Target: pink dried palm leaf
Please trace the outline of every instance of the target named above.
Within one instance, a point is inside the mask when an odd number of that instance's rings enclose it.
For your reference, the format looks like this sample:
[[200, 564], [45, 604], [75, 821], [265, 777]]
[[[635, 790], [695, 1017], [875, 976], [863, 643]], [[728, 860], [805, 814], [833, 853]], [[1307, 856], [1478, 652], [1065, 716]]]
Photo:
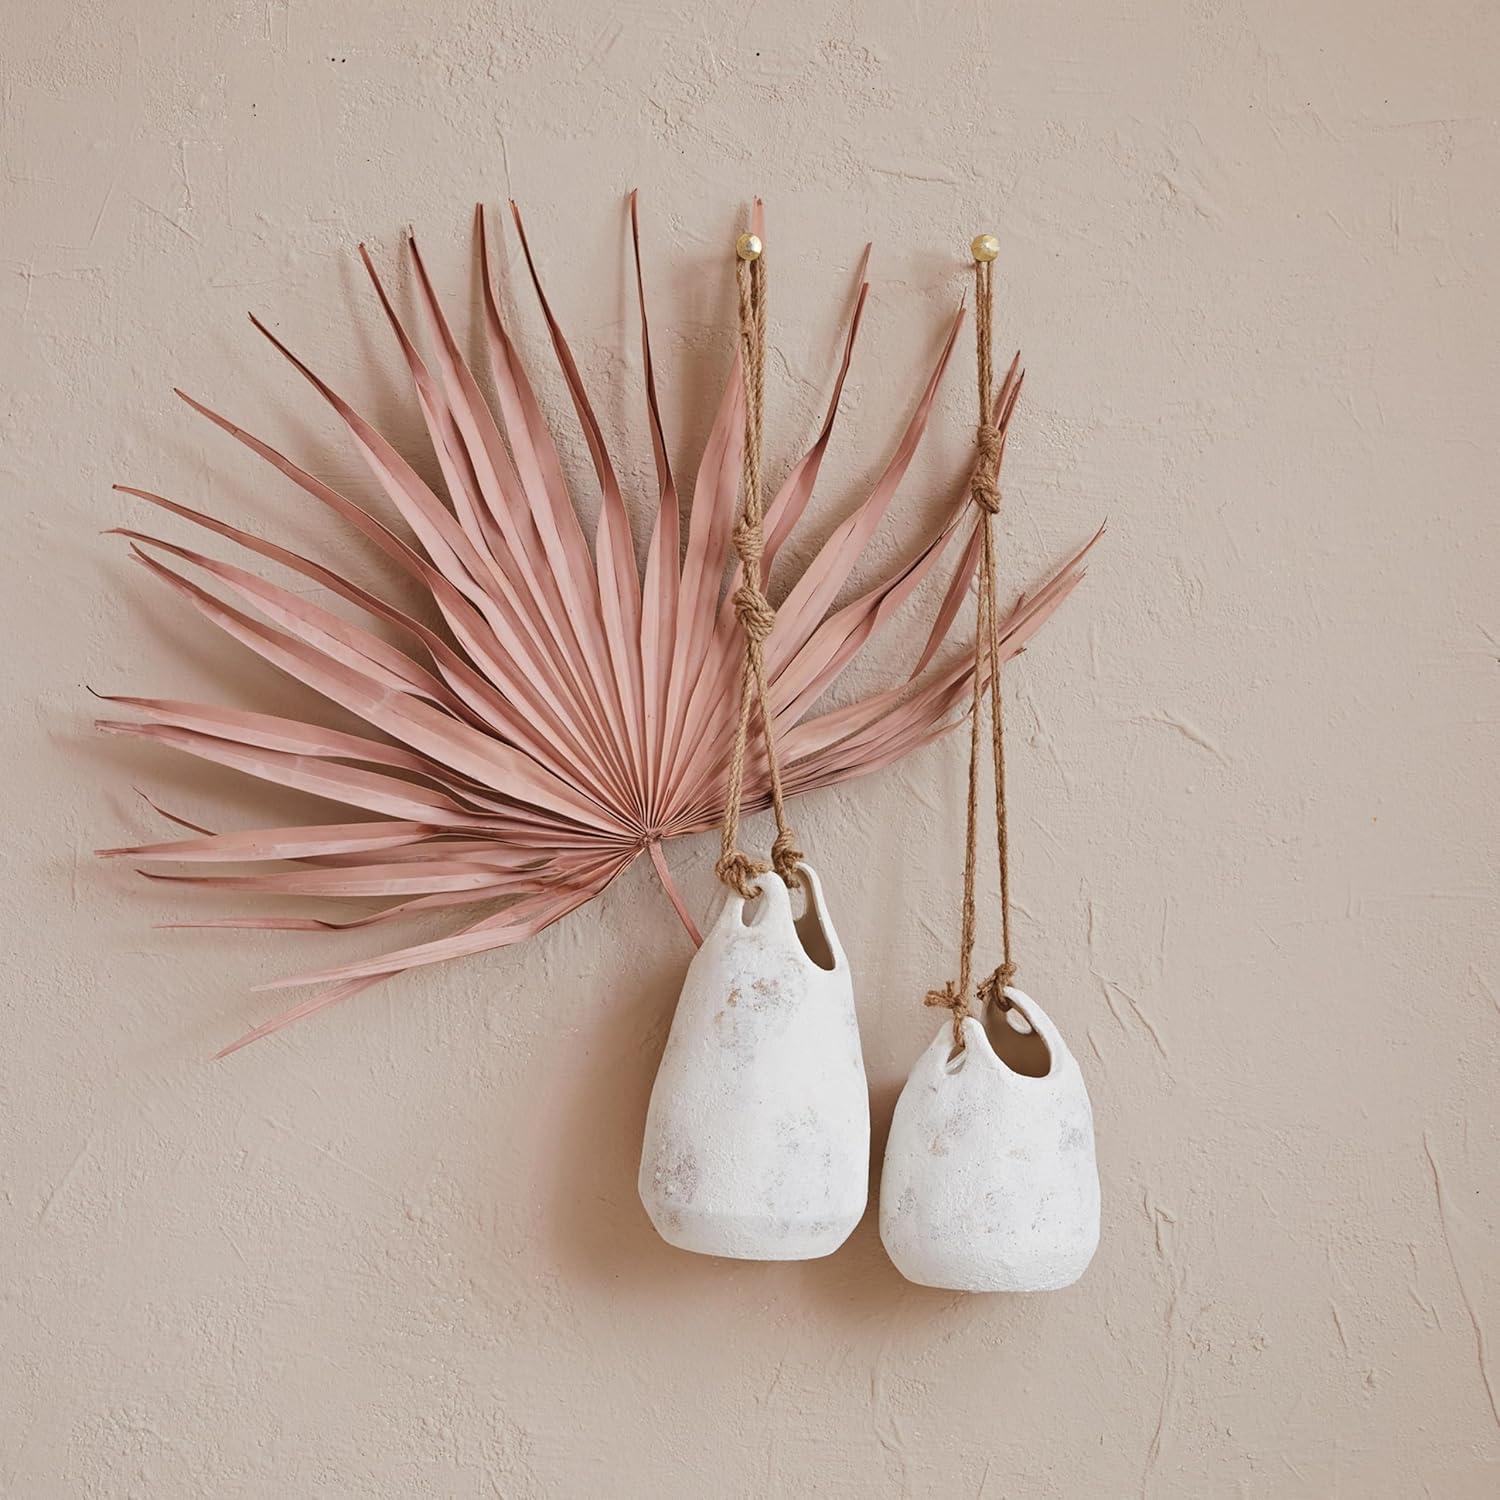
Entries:
[[[405, 241], [430, 355], [405, 326], [363, 247], [360, 252], [406, 365], [444, 486], [442, 494], [378, 431], [257, 320], [256, 325], [339, 417], [406, 535], [208, 407], [179, 391], [189, 405], [356, 529], [431, 601], [443, 625], [436, 629], [316, 560], [145, 489], [117, 487], [324, 589], [365, 618], [362, 624], [246, 569], [140, 530], [120, 528], [136, 560], [193, 610], [255, 654], [369, 725], [370, 736], [233, 707], [129, 696], [108, 698], [141, 717], [99, 721], [102, 730], [143, 738], [366, 815], [363, 820], [216, 833], [167, 813], [196, 836], [100, 852], [189, 868], [141, 871], [155, 880], [227, 892], [386, 903], [339, 920], [306, 914], [228, 916], [167, 925], [339, 932], [451, 907], [488, 905], [489, 912], [450, 935], [292, 977], [270, 986], [329, 985], [234, 1043], [227, 1052], [408, 969], [520, 942], [588, 902], [645, 852], [692, 937], [698, 935], [665, 865], [663, 842], [721, 822], [741, 648], [726, 585], [740, 469], [744, 396], [738, 360], [730, 371], [687, 507], [686, 537], [659, 410], [634, 195], [630, 202], [648, 425], [656, 475], [655, 511], [642, 573], [623, 493], [569, 346], [546, 298], [518, 212], [511, 205], [526, 267], [592, 460], [601, 502], [592, 548], [566, 481], [556, 443], [503, 317], [491, 272], [486, 215], [477, 212], [483, 329], [495, 399], [487, 398], [455, 339], [414, 240]], [[975, 575], [973, 538], [963, 548], [909, 680], [815, 717], [809, 713], [873, 636], [931, 574], [967, 519], [968, 475], [917, 555], [840, 608], [832, 609], [886, 515], [923, 436], [964, 315], [960, 310], [887, 468], [786, 595], [765, 651], [788, 791], [823, 789], [890, 764], [959, 723], [970, 689], [971, 657], [933, 666]], [[767, 568], [808, 507], [831, 436], [868, 292], [864, 263], [824, 426], [766, 508]], [[1081, 580], [1089, 542], [1013, 609], [1002, 630], [1006, 653], [1014, 654]], [[764, 750], [752, 746], [745, 775], [746, 807], [765, 807], [769, 792]], [[1022, 381], [1013, 364], [994, 409], [1003, 435]]]

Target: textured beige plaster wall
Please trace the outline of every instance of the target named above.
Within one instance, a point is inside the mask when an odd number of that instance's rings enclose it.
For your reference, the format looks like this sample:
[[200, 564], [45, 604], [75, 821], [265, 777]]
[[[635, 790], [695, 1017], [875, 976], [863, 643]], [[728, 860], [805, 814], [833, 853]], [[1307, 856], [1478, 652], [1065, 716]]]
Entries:
[[[9, 1496], [546, 1496], [1477, 1497], [1500, 1492], [1494, 821], [1497, 85], [1500, 10], [1468, 0], [1181, 3], [533, 5], [9, 0], [5, 15], [0, 255], [6, 638], [4, 1043], [0, 1047], [0, 1491]], [[254, 308], [412, 444], [418, 429], [353, 253], [363, 236], [388, 263], [408, 221], [420, 229], [445, 291], [468, 295], [470, 204], [518, 195], [637, 495], [647, 476], [621, 194], [642, 186], [671, 445], [690, 464], [729, 353], [724, 248], [749, 193], [767, 196], [777, 248], [774, 434], [782, 458], [815, 429], [859, 246], [878, 240], [868, 326], [811, 534], [827, 529], [884, 457], [960, 286], [960, 248], [985, 225], [1004, 236], [1004, 337], [1028, 350], [1030, 378], [1012, 453], [1006, 569], [1016, 587], [1108, 513], [1113, 528], [1085, 587], [1012, 674], [1013, 773], [1024, 980], [1075, 1040], [1096, 1104], [1105, 1199], [1104, 1246], [1083, 1284], [1058, 1296], [972, 1300], [906, 1286], [884, 1259], [871, 1218], [829, 1262], [765, 1267], [689, 1259], [652, 1237], [632, 1180], [646, 1098], [687, 947], [647, 869], [527, 947], [396, 983], [220, 1066], [205, 1057], [270, 1010], [250, 986], [332, 950], [321, 938], [153, 932], [180, 904], [88, 851], [159, 829], [130, 784], [217, 825], [258, 821], [277, 804], [255, 787], [91, 735], [85, 686], [273, 704], [286, 689], [160, 600], [98, 530], [145, 514], [108, 484], [148, 484], [363, 566], [293, 495], [172, 400], [174, 382], [224, 405], [321, 472], [370, 494], [332, 428], [243, 321]], [[950, 971], [963, 753], [953, 739], [873, 781], [798, 809], [856, 964], [879, 1142], [905, 1067], [935, 1024], [918, 997]], [[966, 357], [880, 553], [896, 557], [959, 469], [969, 420]], [[712, 901], [710, 839], [671, 851], [695, 907]], [[877, 643], [867, 684], [911, 658], [901, 629]]]

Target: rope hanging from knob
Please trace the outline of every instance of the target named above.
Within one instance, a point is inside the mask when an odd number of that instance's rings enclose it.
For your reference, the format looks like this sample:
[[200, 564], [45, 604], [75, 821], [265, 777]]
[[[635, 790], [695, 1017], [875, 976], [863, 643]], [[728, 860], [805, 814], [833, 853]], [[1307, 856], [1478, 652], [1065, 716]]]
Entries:
[[[998, 475], [1005, 440], [992, 366], [993, 304], [993, 264], [1000, 250], [996, 236], [981, 233], [971, 244], [975, 276], [979, 420], [971, 488], [980, 543], [980, 553], [971, 711], [964, 878], [958, 978], [926, 994], [923, 1003], [951, 1010], [955, 1048], [963, 1048], [963, 1021], [969, 1016], [971, 987], [980, 1007], [1010, 1008], [1005, 991], [1016, 973], [1012, 942], [1012, 919], [1001, 680], [996, 550], [993, 520], [1001, 505]], [[982, 722], [987, 687], [990, 707], [1002, 932], [1002, 962], [990, 975], [973, 985], [973, 959], [976, 937], [976, 906]]]
[[[720, 879], [747, 898], [754, 894], [754, 879], [771, 867], [790, 886], [803, 856], [788, 825], [763, 649], [775, 625], [776, 613], [764, 591], [764, 510], [761, 478], [767, 317], [764, 248], [760, 235], [747, 231], [736, 241], [740, 352], [745, 391], [741, 513], [733, 532], [733, 545], [741, 566], [741, 579], [732, 600], [744, 640], [739, 712], [728, 773], [721, 852], [715, 868]], [[758, 710], [768, 765], [771, 804], [777, 830], [768, 867], [739, 849], [739, 830], [751, 715]]]

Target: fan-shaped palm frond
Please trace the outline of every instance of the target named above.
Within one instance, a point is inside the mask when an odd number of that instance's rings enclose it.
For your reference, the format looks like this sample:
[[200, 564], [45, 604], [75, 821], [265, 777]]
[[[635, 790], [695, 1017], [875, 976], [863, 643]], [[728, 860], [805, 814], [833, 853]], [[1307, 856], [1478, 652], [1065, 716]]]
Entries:
[[[370, 725], [371, 737], [250, 710], [156, 698], [110, 697], [143, 717], [99, 724], [367, 814], [364, 820], [213, 834], [101, 852], [179, 866], [151, 878], [230, 892], [386, 901], [343, 922], [310, 915], [235, 916], [178, 925], [324, 931], [383, 925], [408, 915], [481, 904], [490, 910], [452, 934], [278, 982], [330, 986], [234, 1043], [235, 1048], [404, 970], [524, 940], [591, 900], [642, 853], [649, 854], [690, 933], [694, 930], [660, 854], [664, 841], [719, 824], [741, 649], [727, 588], [745, 399], [738, 364], [731, 370], [693, 487], [685, 536], [657, 398], [633, 196], [631, 210], [648, 425], [656, 471], [656, 511], [641, 575], [621, 487], [570, 349], [543, 291], [518, 213], [514, 221], [548, 334], [584, 434], [602, 498], [592, 550], [564, 477], [557, 447], [503, 316], [491, 273], [485, 213], [477, 214], [483, 329], [496, 399], [487, 400], [449, 325], [414, 240], [405, 242], [431, 354], [420, 353], [362, 247], [360, 251], [408, 368], [446, 494], [433, 489], [395, 447], [258, 321], [257, 326], [336, 414], [410, 538], [199, 401], [179, 392], [188, 404], [362, 534], [436, 606], [439, 630], [311, 558], [142, 488], [117, 487], [318, 585], [355, 608], [363, 624], [245, 569], [143, 531], [120, 528], [138, 561], [202, 616], [257, 655]], [[974, 574], [975, 546], [964, 547], [914, 671], [904, 683], [812, 718], [808, 713], [874, 634], [931, 573], [965, 519], [967, 475], [930, 539], [907, 564], [829, 613], [889, 508], [923, 435], [964, 314], [960, 309], [897, 447], [872, 490], [837, 527], [783, 601], [765, 651], [788, 792], [827, 787], [886, 765], [943, 734], [967, 699], [971, 657], [933, 667]], [[822, 431], [766, 509], [766, 568], [807, 508], [827, 449], [868, 291], [863, 272]], [[1007, 651], [1015, 653], [1079, 581], [1084, 548], [1016, 606], [1003, 626]], [[766, 761], [752, 754], [746, 773], [746, 806], [766, 805]], [[1003, 431], [1022, 381], [1013, 365], [996, 412]], [[201, 866], [269, 863], [268, 873], [196, 874]]]

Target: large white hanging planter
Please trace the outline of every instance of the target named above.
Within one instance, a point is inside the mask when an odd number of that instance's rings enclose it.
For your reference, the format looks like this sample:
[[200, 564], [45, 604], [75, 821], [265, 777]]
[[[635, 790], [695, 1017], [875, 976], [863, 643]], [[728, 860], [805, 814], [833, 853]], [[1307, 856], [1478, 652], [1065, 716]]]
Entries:
[[880, 1193], [880, 1233], [887, 1252], [904, 1277], [918, 1284], [961, 1291], [1044, 1291], [1069, 1286], [1085, 1272], [1098, 1244], [1100, 1202], [1091, 1106], [1080, 1070], [1058, 1031], [1041, 1007], [1017, 989], [1007, 988], [1012, 1008], [993, 1016], [999, 1052], [981, 1020], [971, 1016], [962, 1022], [964, 1048], [955, 1054], [952, 1027], [946, 1023], [913, 1067], [896, 1107], [886, 1151]]
[[798, 1260], [826, 1256], [842, 1244], [864, 1213], [868, 1190], [869, 1106], [848, 961], [829, 920], [817, 876], [801, 865], [808, 900], [804, 916], [795, 919], [787, 885], [774, 873], [758, 877], [758, 896], [749, 903], [732, 891], [689, 968], [650, 1100], [639, 1179], [640, 1197], [657, 1231], [672, 1245], [694, 1252], [749, 1260]]

